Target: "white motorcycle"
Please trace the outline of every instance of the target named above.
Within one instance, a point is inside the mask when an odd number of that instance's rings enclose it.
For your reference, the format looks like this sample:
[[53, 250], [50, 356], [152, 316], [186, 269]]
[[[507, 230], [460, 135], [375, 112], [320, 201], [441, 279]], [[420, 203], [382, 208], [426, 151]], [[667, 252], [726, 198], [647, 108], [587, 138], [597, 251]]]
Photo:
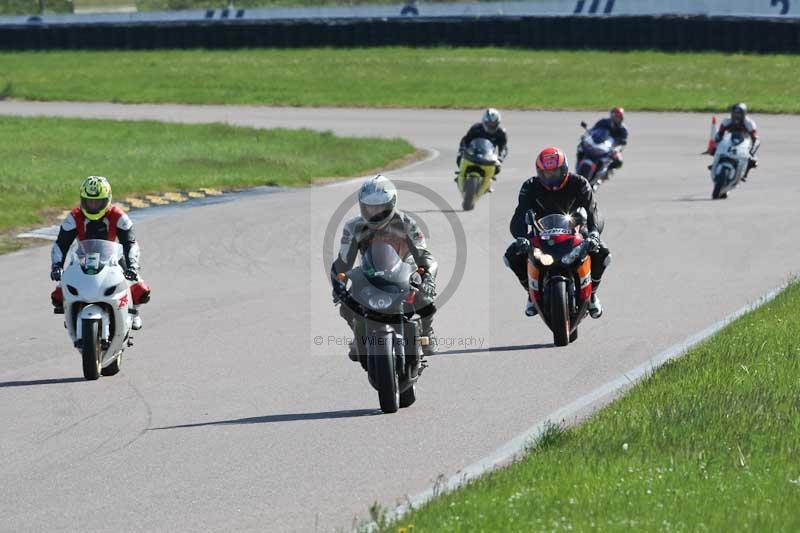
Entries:
[[723, 138], [717, 146], [713, 161], [710, 167], [711, 178], [713, 183], [712, 199], [725, 199], [727, 195], [745, 176], [751, 156], [758, 150], [759, 144], [754, 147], [750, 136], [741, 132], [735, 131], [726, 133]]
[[61, 283], [64, 300], [65, 325], [74, 345], [81, 352], [85, 380], [97, 380], [100, 375], [111, 376], [119, 372], [122, 356], [125, 348], [132, 345], [131, 330], [133, 310], [131, 292], [120, 263], [123, 258], [123, 248], [119, 243], [105, 240], [85, 240], [78, 242], [71, 255], [69, 266], [63, 272]]

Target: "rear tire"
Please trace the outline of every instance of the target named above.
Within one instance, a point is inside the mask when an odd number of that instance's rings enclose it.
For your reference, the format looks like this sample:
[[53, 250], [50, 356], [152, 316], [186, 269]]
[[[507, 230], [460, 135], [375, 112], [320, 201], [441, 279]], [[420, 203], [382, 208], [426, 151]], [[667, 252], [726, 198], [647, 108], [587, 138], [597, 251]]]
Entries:
[[104, 376], [111, 376], [116, 375], [120, 370], [122, 353], [115, 358], [113, 362], [106, 367], [101, 369], [101, 374]]
[[[370, 354], [369, 366], [370, 366], [373, 374], [375, 387], [378, 392], [380, 407], [383, 412], [388, 414], [396, 412], [399, 408], [400, 399], [397, 376], [393, 351], [393, 339], [391, 335], [387, 335], [374, 338], [373, 353]], [[387, 342], [379, 342], [382, 340]]]
[[567, 295], [566, 284], [563, 280], [552, 281], [550, 292], [550, 322], [553, 333], [554, 343], [557, 346], [565, 346], [569, 344], [569, 336], [570, 324]]
[[575, 342], [578, 338], [578, 330], [576, 327], [574, 331], [570, 333], [569, 337], [569, 341], [570, 343]]
[[416, 401], [415, 384], [410, 387], [400, 394], [399, 399], [399, 408], [405, 408], [411, 406]]
[[478, 181], [475, 177], [467, 178], [464, 184], [464, 195], [462, 205], [463, 211], [469, 211], [473, 209], [475, 201], [475, 196], [477, 192], [478, 186]]
[[715, 182], [714, 187], [712, 193], [712, 199], [720, 199], [721, 197], [721, 192], [722, 186], [721, 182]]
[[101, 370], [101, 360], [100, 321], [93, 319], [83, 319], [82, 324], [82, 342], [81, 349], [83, 368], [83, 372], [85, 380], [98, 380]]

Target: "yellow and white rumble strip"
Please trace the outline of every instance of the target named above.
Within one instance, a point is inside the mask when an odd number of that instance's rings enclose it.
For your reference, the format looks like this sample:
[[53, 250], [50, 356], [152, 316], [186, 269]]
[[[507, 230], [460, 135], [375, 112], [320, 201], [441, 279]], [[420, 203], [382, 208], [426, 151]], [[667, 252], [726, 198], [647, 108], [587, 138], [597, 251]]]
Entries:
[[[201, 188], [189, 191], [167, 192], [158, 194], [136, 195], [128, 196], [113, 202], [126, 212], [140, 209], [144, 209], [155, 206], [163, 206], [211, 197], [221, 196], [223, 191], [213, 188]], [[19, 234], [16, 238], [34, 238], [51, 240], [55, 240], [58, 234], [59, 225], [40, 228]], [[63, 219], [70, 211], [66, 210], [59, 216], [59, 220]]]

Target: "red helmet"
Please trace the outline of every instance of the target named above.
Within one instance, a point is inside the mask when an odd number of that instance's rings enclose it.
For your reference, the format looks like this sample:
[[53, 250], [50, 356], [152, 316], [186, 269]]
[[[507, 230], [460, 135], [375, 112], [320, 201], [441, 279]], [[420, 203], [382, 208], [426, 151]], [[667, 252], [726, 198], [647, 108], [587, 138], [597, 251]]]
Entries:
[[568, 162], [566, 154], [560, 149], [555, 147], [547, 147], [537, 156], [536, 163], [537, 175], [540, 183], [547, 189], [551, 191], [560, 190], [566, 185], [569, 172]]
[[618, 126], [623, 122], [624, 116], [624, 109], [620, 107], [614, 107], [610, 112], [610, 117], [613, 123]]

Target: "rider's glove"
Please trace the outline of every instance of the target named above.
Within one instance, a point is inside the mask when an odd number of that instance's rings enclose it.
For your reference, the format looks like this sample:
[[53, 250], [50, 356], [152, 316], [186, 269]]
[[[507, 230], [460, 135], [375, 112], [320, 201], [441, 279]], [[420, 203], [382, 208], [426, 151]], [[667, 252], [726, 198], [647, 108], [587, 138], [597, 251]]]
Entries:
[[517, 255], [525, 255], [529, 252], [530, 248], [530, 242], [527, 238], [523, 237], [517, 237], [514, 244]]
[[52, 281], [60, 281], [61, 279], [63, 270], [61, 266], [57, 264], [53, 264], [51, 268], [51, 272], [50, 277]]
[[337, 302], [341, 300], [345, 297], [347, 293], [346, 286], [345, 282], [337, 279], [333, 279], [332, 282], [334, 301]]
[[597, 252], [600, 248], [600, 234], [596, 231], [591, 231], [587, 237], [588, 249], [591, 252]]
[[134, 281], [138, 281], [139, 278], [137, 270], [132, 268], [128, 268], [124, 271], [124, 275], [127, 280]]
[[420, 290], [425, 297], [430, 298], [434, 298], [436, 295], [436, 287], [435, 280], [430, 273], [426, 273], [422, 278], [422, 284], [421, 282]]

